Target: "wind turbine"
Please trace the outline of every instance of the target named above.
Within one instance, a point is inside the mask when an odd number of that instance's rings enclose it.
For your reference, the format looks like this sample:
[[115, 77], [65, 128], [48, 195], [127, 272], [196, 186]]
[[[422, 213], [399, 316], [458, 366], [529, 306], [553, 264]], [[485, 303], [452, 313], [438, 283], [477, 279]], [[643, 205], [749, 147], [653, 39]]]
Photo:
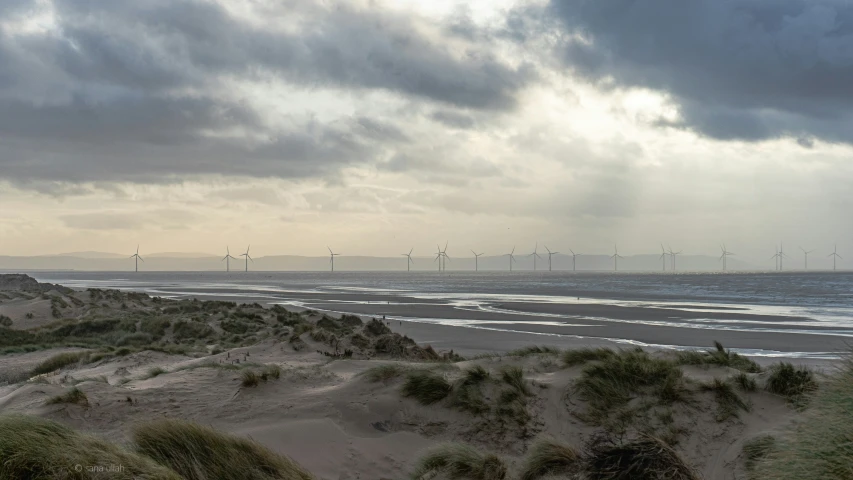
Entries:
[[144, 260], [139, 254], [139, 244], [137, 247], [136, 253], [130, 256], [129, 258], [135, 258], [135, 272], [138, 272], [138, 261], [141, 260], [144, 262]]
[[549, 262], [549, 271], [552, 271], [552, 256], [559, 253], [560, 252], [554, 252], [550, 251], [546, 245], [545, 247], [548, 252]]
[[573, 267], [573, 271], [576, 271], [576, 257], [581, 255], [583, 254], [573, 252], [573, 251], [571, 248], [570, 251], [572, 255]]
[[441, 252], [441, 254], [443, 258], [443, 263], [442, 270], [446, 271], [446, 263], [449, 258], [449, 257], [446, 252], [448, 244], [447, 240], [446, 242], [445, 247]]
[[253, 259], [249, 255], [250, 246], [251, 245], [247, 246], [247, 251], [243, 254], [239, 255], [246, 257], [245, 260], [245, 271], [248, 272], [248, 263], [250, 259], [253, 263]]
[[625, 258], [618, 254], [618, 249], [615, 244], [614, 247], [614, 255], [613, 255], [609, 257], [614, 259], [614, 271], [618, 271], [618, 259], [621, 258]]
[[505, 255], [509, 257], [509, 270], [512, 271], [512, 267], [513, 263], [515, 260], [513, 254], [514, 254], [515, 246], [514, 246], [510, 254], [507, 254]]
[[536, 258], [541, 258], [538, 254], [538, 243], [537, 241], [534, 252], [527, 256], [531, 256], [533, 257], [534, 267], [534, 271], [538, 270], [537, 269]]
[[721, 246], [721, 251], [722, 253], [720, 259], [722, 260], [723, 264], [723, 271], [725, 272], [727, 268], [727, 258], [728, 256], [735, 255], [734, 253], [728, 251], [724, 243]]
[[838, 258], [842, 259], [844, 258], [837, 254], [837, 245], [834, 245], [834, 249], [833, 253], [830, 254], [829, 257], [833, 257], [833, 271], [837, 270], [836, 269], [836, 259], [838, 259]]
[[783, 260], [784, 258], [788, 258], [786, 254], [785, 254], [783, 250], [783, 246], [782, 242], [780, 242], [779, 253], [778, 251], [779, 257], [779, 271], [783, 271]]
[[334, 272], [334, 258], [335, 256], [339, 256], [340, 254], [335, 253], [331, 250], [329, 246], [327, 246], [328, 251], [329, 249], [330, 255], [331, 271]]
[[661, 245], [662, 253], [660, 257], [658, 258], [662, 259], [662, 269], [665, 273], [666, 269], [666, 256], [667, 254], [662, 244]]
[[484, 254], [482, 253], [477, 253], [472, 250], [471, 251], [472, 253], [475, 257], [475, 271], [478, 271], [478, 258]]
[[436, 256], [434, 262], [438, 260], [438, 271], [441, 272], [442, 270], [442, 259], [443, 253], [441, 250], [439, 245], [437, 245], [437, 251]]
[[808, 256], [809, 254], [814, 252], [814, 250], [807, 251], [800, 246], [800, 248], [804, 253], [805, 258], [804, 269], [807, 270], [808, 268]]
[[779, 261], [780, 255], [779, 251], [778, 246], [774, 246], [776, 252], [774, 256], [770, 258], [775, 260], [775, 270], [778, 271], [779, 269]]
[[230, 255], [230, 250], [228, 246], [226, 248], [227, 252], [226, 256], [221, 259], [227, 262], [226, 263], [227, 272], [230, 272], [230, 259], [236, 259], [236, 258]]
[[668, 245], [669, 250], [669, 254], [671, 258], [671, 267], [674, 272], [676, 269], [676, 256], [682, 253], [682, 251], [674, 252], [671, 247], [671, 246]]
[[411, 253], [413, 252], [413, 247], [408, 254], [403, 254], [401, 255], [407, 257], [407, 271], [410, 271], [410, 265], [414, 263], [411, 257]]

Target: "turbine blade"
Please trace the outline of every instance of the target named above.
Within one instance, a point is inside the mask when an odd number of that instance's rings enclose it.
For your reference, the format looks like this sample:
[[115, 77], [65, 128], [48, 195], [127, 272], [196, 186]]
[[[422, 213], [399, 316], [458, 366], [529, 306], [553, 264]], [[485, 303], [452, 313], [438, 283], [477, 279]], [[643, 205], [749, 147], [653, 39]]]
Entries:
[[144, 259], [144, 257], [143, 259], [140, 255], [138, 258], [144, 262], [145, 262]]

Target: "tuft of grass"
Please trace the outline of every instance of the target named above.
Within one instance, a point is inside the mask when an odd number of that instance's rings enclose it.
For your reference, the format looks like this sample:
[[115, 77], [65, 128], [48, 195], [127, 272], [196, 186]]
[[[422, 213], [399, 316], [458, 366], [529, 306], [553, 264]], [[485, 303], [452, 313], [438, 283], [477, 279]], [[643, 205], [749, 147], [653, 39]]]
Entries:
[[538, 441], [531, 446], [520, 473], [520, 480], [536, 480], [548, 476], [564, 476], [568, 477], [577, 473], [583, 468], [583, 457], [572, 447], [550, 440], [543, 439]]
[[506, 367], [501, 372], [501, 380], [514, 389], [520, 394], [526, 397], [534, 395], [533, 394], [523, 376], [523, 370], [519, 367]]
[[769, 392], [784, 396], [793, 402], [798, 403], [802, 401], [805, 395], [809, 394], [817, 390], [817, 384], [814, 379], [814, 375], [811, 370], [803, 366], [796, 367], [790, 363], [783, 362], [770, 367], [770, 374], [767, 379], [765, 387]]
[[272, 379], [279, 379], [281, 374], [281, 368], [277, 365], [272, 364], [270, 365], [265, 365], [258, 371], [247, 369], [242, 371], [241, 376], [241, 385], [245, 387], [256, 387], [262, 382], [266, 382]]
[[119, 480], [145, 479], [170, 480], [182, 480], [174, 471], [156, 463], [147, 457], [121, 449], [114, 444], [89, 435], [79, 433], [62, 424], [42, 418], [19, 415], [0, 415], [0, 479], [40, 479], [49, 480], [95, 478], [86, 472], [75, 472], [74, 465], [122, 465], [122, 470], [109, 473], [109, 478]]
[[562, 353], [562, 360], [565, 365], [569, 367], [586, 363], [592, 361], [602, 361], [613, 357], [617, 355], [615, 351], [607, 348], [600, 347], [598, 348], [587, 348], [567, 350]]
[[462, 385], [478, 385], [490, 378], [490, 372], [480, 365], [477, 365], [466, 370], [462, 379]]
[[636, 440], [615, 442], [604, 438], [594, 439], [588, 447], [585, 477], [591, 480], [701, 480], [700, 475], [687, 465], [671, 447], [661, 440], [649, 435], [641, 434]]
[[739, 410], [750, 411], [751, 407], [749, 402], [738, 395], [733, 384], [717, 378], [710, 382], [701, 384], [700, 389], [704, 391], [713, 392], [718, 406], [717, 417], [717, 421], [721, 422], [733, 417], [737, 419]]
[[167, 370], [164, 369], [160, 367], [153, 367], [148, 370], [146, 377], [143, 379], [148, 379], [156, 377], [163, 374], [168, 373]]
[[75, 387], [65, 393], [52, 397], [45, 402], [49, 405], [56, 404], [75, 404], [87, 406], [89, 405], [88, 398], [84, 392]]
[[446, 443], [432, 449], [419, 459], [411, 476], [411, 480], [418, 480], [432, 478], [437, 475], [441, 475], [449, 480], [504, 480], [507, 475], [507, 467], [505, 462], [499, 457], [493, 454], [481, 452], [473, 447], [465, 444], [455, 443]]
[[448, 396], [452, 390], [452, 386], [443, 376], [427, 371], [416, 371], [408, 374], [402, 388], [402, 395], [408, 397], [413, 397], [420, 403], [424, 405], [430, 405], [442, 400]]
[[271, 480], [276, 479], [299, 480], [314, 480], [313, 476], [298, 464], [288, 457], [274, 453], [262, 445], [252, 440], [225, 434], [205, 426], [173, 419], [163, 419], [137, 426], [133, 431], [133, 440], [139, 453], [143, 454], [168, 467], [187, 480], [227, 479], [232, 480]]
[[678, 352], [676, 356], [678, 363], [682, 365], [713, 365], [729, 367], [749, 373], [758, 373], [762, 371], [761, 367], [755, 362], [749, 358], [725, 349], [720, 342], [716, 341], [714, 343], [715, 348], [704, 352], [690, 351], [686, 351]]
[[254, 387], [258, 386], [261, 380], [260, 375], [256, 372], [252, 370], [244, 370], [241, 374], [241, 385], [244, 387]]
[[31, 375], [32, 376], [53, 372], [69, 365], [78, 363], [85, 360], [88, 356], [88, 352], [67, 352], [52, 356], [39, 364], [32, 370]]
[[506, 354], [507, 356], [524, 357], [536, 355], [560, 355], [560, 350], [553, 347], [532, 345], [530, 346], [524, 347], [510, 351]]
[[744, 392], [753, 392], [757, 390], [757, 385], [755, 379], [751, 377], [745, 373], [742, 372], [732, 377], [733, 382]]
[[750, 472], [754, 470], [756, 463], [767, 456], [774, 448], [776, 444], [776, 438], [770, 435], [762, 435], [749, 440], [743, 444], [743, 454], [745, 458], [745, 468]]

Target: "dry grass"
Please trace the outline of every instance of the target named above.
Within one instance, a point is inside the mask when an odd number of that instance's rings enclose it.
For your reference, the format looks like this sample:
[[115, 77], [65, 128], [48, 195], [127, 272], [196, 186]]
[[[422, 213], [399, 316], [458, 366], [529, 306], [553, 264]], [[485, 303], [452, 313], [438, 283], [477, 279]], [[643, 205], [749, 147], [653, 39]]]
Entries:
[[46, 401], [46, 405], [61, 404], [74, 404], [87, 406], [89, 405], [88, 398], [84, 392], [75, 387], [63, 394], [52, 397]]
[[218, 479], [241, 480], [313, 480], [313, 476], [290, 458], [275, 453], [255, 441], [222, 433], [208, 427], [192, 423], [171, 419], [163, 419], [137, 426], [133, 431], [133, 440], [139, 452], [170, 468], [188, 480], [207, 480]]
[[31, 371], [31, 376], [34, 376], [52, 372], [69, 365], [76, 364], [87, 358], [89, 352], [67, 352], [52, 356], [39, 364]]
[[[107, 478], [119, 480], [183, 480], [176, 473], [143, 456], [127, 451], [93, 436], [81, 434], [59, 423], [35, 417], [16, 415], [0, 416], [0, 479], [7, 480], [29, 479], [50, 480], [80, 480], [94, 478]], [[99, 476], [84, 470], [80, 472], [75, 471], [75, 465], [86, 466], [100, 466], [121, 465], [123, 470]]]
[[536, 441], [531, 447], [521, 469], [520, 480], [535, 480], [549, 476], [567, 476], [574, 475], [583, 469], [583, 457], [574, 449], [566, 445], [550, 440], [543, 440]]
[[466, 444], [454, 443], [446, 443], [438, 446], [429, 451], [426, 455], [419, 459], [411, 476], [413, 480], [429, 479], [439, 475], [449, 480], [504, 480], [507, 475], [507, 467], [504, 461], [496, 455], [482, 452]]
[[587, 454], [585, 477], [590, 480], [701, 480], [699, 474], [686, 464], [676, 452], [663, 441], [648, 435], [641, 435], [634, 440], [618, 442], [609, 439], [599, 438], [590, 443]]

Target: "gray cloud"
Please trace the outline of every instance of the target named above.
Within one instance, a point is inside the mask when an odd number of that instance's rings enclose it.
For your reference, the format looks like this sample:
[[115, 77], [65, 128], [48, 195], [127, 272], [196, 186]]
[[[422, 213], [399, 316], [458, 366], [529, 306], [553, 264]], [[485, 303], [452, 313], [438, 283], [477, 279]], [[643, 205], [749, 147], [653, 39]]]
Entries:
[[607, 88], [629, 86], [645, 87], [669, 93], [681, 106], [681, 122], [668, 125], [690, 129], [714, 138], [756, 140], [785, 136], [797, 138], [812, 136], [830, 141], [853, 143], [853, 116], [849, 113], [853, 103], [853, 3], [839, 0], [703, 0], [686, 2], [622, 0], [552, 0], [549, 9], [564, 33], [559, 50], [562, 60], [575, 72]]
[[452, 128], [463, 129], [472, 129], [475, 125], [475, 121], [471, 116], [450, 111], [444, 110], [438, 110], [440, 111], [433, 112], [430, 117], [434, 120], [447, 126]]
[[[230, 95], [228, 82], [234, 79], [288, 84], [302, 87], [391, 92], [411, 100], [493, 112], [515, 109], [515, 95], [535, 78], [531, 66], [511, 67], [473, 46], [464, 57], [419, 33], [412, 19], [403, 15], [335, 3], [321, 5], [292, 2], [263, 11], [264, 17], [281, 16], [298, 27], [266, 28], [233, 16], [216, 2], [185, 1], [116, 2], [109, 0], [53, 0], [58, 28], [47, 32], [12, 32], [0, 28], [0, 177], [45, 187], [57, 182], [125, 181], [162, 183], [191, 175], [237, 175], [292, 178], [321, 176], [333, 179], [342, 166], [377, 161], [389, 149], [412, 142], [401, 126], [363, 115], [333, 123], [286, 118], [288, 127], [271, 126], [261, 113]], [[17, 1], [2, 8], [21, 17], [33, 12], [31, 2]]]

